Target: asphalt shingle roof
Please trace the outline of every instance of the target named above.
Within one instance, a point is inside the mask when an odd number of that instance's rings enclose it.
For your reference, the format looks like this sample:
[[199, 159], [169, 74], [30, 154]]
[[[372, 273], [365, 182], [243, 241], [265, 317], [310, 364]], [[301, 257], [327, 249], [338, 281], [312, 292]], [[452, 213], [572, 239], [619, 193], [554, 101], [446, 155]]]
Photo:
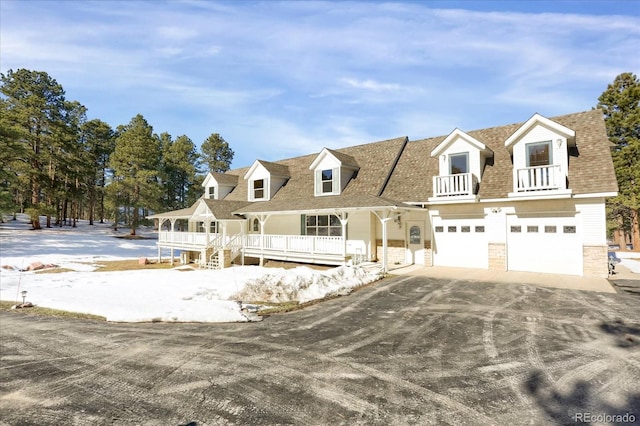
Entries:
[[[590, 111], [554, 117], [549, 119], [576, 131], [576, 148], [569, 148], [569, 162], [568, 185], [574, 194], [613, 192], [617, 191], [617, 184], [610, 154], [610, 144], [606, 134], [603, 116], [600, 110]], [[447, 137], [445, 136], [409, 142], [400, 159], [383, 194], [387, 198], [397, 199], [407, 202], [422, 202], [433, 196], [432, 177], [439, 174], [437, 158], [430, 157], [430, 152]], [[503, 126], [466, 132], [471, 136], [483, 143], [494, 152], [494, 157], [489, 159], [483, 173], [478, 195], [482, 199], [506, 198], [513, 189], [513, 165], [510, 154], [503, 144], [525, 122], [522, 122]]]
[[[432, 179], [439, 173], [438, 160], [430, 155], [433, 149], [445, 139], [447, 135], [409, 142], [404, 137], [328, 151], [344, 164], [360, 167], [340, 195], [315, 197], [314, 192], [314, 172], [308, 168], [317, 157], [318, 153], [273, 162], [259, 161], [265, 168], [275, 175], [289, 177], [285, 184], [267, 201], [248, 203], [248, 183], [243, 177], [250, 167], [234, 169], [222, 175], [214, 175], [219, 182], [227, 178], [238, 183], [223, 201], [205, 200], [218, 219], [238, 218], [233, 213], [248, 213], [315, 210], [366, 207], [398, 206], [413, 202], [427, 202], [433, 195]], [[617, 185], [602, 113], [600, 109], [555, 117], [550, 119], [575, 131], [576, 148], [569, 148], [569, 162], [568, 183], [574, 194], [608, 193], [617, 191]], [[483, 143], [494, 153], [485, 166], [478, 194], [481, 199], [506, 198], [513, 189], [513, 163], [509, 152], [503, 143], [525, 122], [467, 132], [471, 136]]]

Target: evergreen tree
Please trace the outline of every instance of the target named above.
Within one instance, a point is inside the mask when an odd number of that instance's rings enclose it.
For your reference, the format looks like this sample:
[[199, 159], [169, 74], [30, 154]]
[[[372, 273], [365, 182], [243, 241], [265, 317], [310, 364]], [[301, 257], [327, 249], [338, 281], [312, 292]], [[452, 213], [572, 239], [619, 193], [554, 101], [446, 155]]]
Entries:
[[[112, 199], [123, 200], [128, 208], [132, 209], [132, 216], [129, 221], [131, 226], [131, 235], [135, 235], [140, 221], [140, 210], [145, 209], [155, 209], [160, 206], [161, 192], [159, 172], [161, 157], [161, 149], [160, 138], [153, 134], [153, 129], [147, 122], [142, 115], [138, 114], [132, 119], [128, 125], [119, 127], [114, 150], [109, 162], [114, 174], [113, 188], [109, 193]], [[120, 207], [116, 201], [115, 206], [116, 210]]]
[[[604, 114], [608, 137], [614, 145], [612, 149], [612, 155], [619, 188], [619, 195], [608, 201], [608, 208], [609, 220], [626, 233], [630, 235], [635, 250], [640, 249], [640, 229], [639, 225], [640, 209], [640, 80], [632, 73], [624, 73], [617, 76], [613, 83], [609, 85], [599, 98], [598, 108], [601, 108]], [[625, 248], [626, 237], [620, 248]]]
[[171, 209], [175, 209], [187, 207], [187, 195], [194, 182], [194, 178], [196, 174], [196, 167], [199, 156], [191, 139], [184, 135], [180, 136], [174, 141], [162, 139], [164, 134], [160, 136], [163, 143], [163, 168], [165, 172], [166, 202], [165, 207]]
[[104, 199], [106, 180], [106, 176], [109, 158], [115, 147], [115, 137], [112, 128], [106, 123], [98, 119], [94, 119], [83, 124], [81, 129], [84, 148], [87, 160], [88, 172], [85, 177], [88, 201], [88, 214], [89, 224], [93, 225], [97, 209], [100, 223], [104, 223], [105, 212]]
[[[84, 108], [78, 102], [66, 102], [64, 88], [45, 72], [18, 69], [17, 71], [10, 70], [6, 74], [0, 74], [2, 100], [3, 134], [11, 134], [12, 146], [7, 145], [10, 152], [21, 152], [7, 167], [14, 185], [13, 191], [20, 204], [26, 203], [32, 218], [33, 227], [38, 229], [40, 225], [39, 218], [40, 214], [48, 214], [48, 225], [61, 189], [59, 185], [72, 163], [70, 157], [73, 153], [73, 139], [77, 136], [75, 124], [80, 120], [84, 113]], [[25, 187], [29, 193], [25, 194]]]
[[227, 142], [217, 133], [213, 133], [204, 141], [201, 147], [202, 157], [203, 162], [206, 167], [208, 172], [225, 172], [229, 170], [234, 156], [234, 153]]

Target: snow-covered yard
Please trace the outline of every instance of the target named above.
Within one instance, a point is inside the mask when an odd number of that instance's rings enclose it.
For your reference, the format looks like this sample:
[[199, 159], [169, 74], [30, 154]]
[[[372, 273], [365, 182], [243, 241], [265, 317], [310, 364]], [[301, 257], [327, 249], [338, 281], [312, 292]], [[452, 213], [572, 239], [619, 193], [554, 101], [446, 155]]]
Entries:
[[[0, 300], [22, 302], [20, 291], [27, 290], [27, 301], [39, 306], [104, 316], [110, 321], [133, 322], [150, 321], [201, 322], [241, 322], [250, 320], [238, 301], [255, 301], [276, 302], [295, 301], [304, 302], [336, 294], [345, 294], [354, 288], [380, 279], [378, 268], [340, 266], [323, 272], [300, 266], [292, 269], [241, 266], [220, 270], [200, 270], [183, 266], [167, 270], [143, 270], [116, 272], [99, 272], [100, 262], [144, 257], [153, 258], [157, 255], [155, 235], [152, 231], [142, 231], [149, 239], [133, 240], [114, 237], [127, 235], [127, 229], [117, 233], [107, 224], [90, 226], [81, 220], [77, 228], [65, 227], [31, 231], [25, 217], [19, 217], [19, 221], [9, 221], [0, 225]], [[34, 262], [56, 265], [73, 271], [52, 274], [23, 271]]]

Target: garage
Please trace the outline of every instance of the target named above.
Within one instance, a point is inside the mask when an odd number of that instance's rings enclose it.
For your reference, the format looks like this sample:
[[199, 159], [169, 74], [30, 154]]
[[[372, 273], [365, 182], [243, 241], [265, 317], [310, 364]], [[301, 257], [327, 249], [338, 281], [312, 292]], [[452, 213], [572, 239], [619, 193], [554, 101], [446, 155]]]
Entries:
[[528, 217], [508, 216], [507, 221], [507, 270], [524, 271], [578, 275], [582, 275], [583, 264], [580, 233], [575, 216], [559, 217]]
[[432, 218], [433, 228], [433, 266], [447, 266], [477, 268], [488, 269], [488, 245], [484, 218], [444, 218], [436, 216]]

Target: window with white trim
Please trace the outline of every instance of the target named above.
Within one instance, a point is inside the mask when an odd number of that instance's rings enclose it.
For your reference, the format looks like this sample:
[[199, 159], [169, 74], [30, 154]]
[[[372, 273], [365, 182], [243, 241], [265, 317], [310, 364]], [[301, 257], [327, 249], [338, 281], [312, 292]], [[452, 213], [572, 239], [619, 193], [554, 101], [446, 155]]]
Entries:
[[[209, 231], [211, 233], [218, 233], [218, 222], [216, 221], [212, 221], [214, 222], [210, 222]], [[197, 232], [201, 232], [203, 233], [207, 232], [205, 227], [204, 222], [197, 222]]]
[[465, 153], [461, 153], [453, 154], [449, 155], [449, 171], [451, 175], [458, 174], [469, 173], [469, 163], [468, 159], [469, 155], [466, 151]]
[[208, 187], [208, 199], [215, 199], [216, 187], [214, 186], [210, 186], [212, 187]]
[[306, 227], [305, 229], [306, 235], [321, 236], [342, 236], [342, 225], [339, 218], [334, 215], [306, 215]]
[[546, 166], [552, 164], [552, 150], [551, 141], [541, 142], [531, 143], [526, 145], [527, 163], [527, 167]]
[[315, 177], [316, 182], [315, 187], [315, 196], [324, 195], [336, 195], [340, 194], [339, 178], [340, 174], [340, 168], [333, 168], [331, 169], [316, 170]]
[[252, 181], [252, 190], [253, 200], [256, 200], [265, 199], [265, 179], [257, 179]]

